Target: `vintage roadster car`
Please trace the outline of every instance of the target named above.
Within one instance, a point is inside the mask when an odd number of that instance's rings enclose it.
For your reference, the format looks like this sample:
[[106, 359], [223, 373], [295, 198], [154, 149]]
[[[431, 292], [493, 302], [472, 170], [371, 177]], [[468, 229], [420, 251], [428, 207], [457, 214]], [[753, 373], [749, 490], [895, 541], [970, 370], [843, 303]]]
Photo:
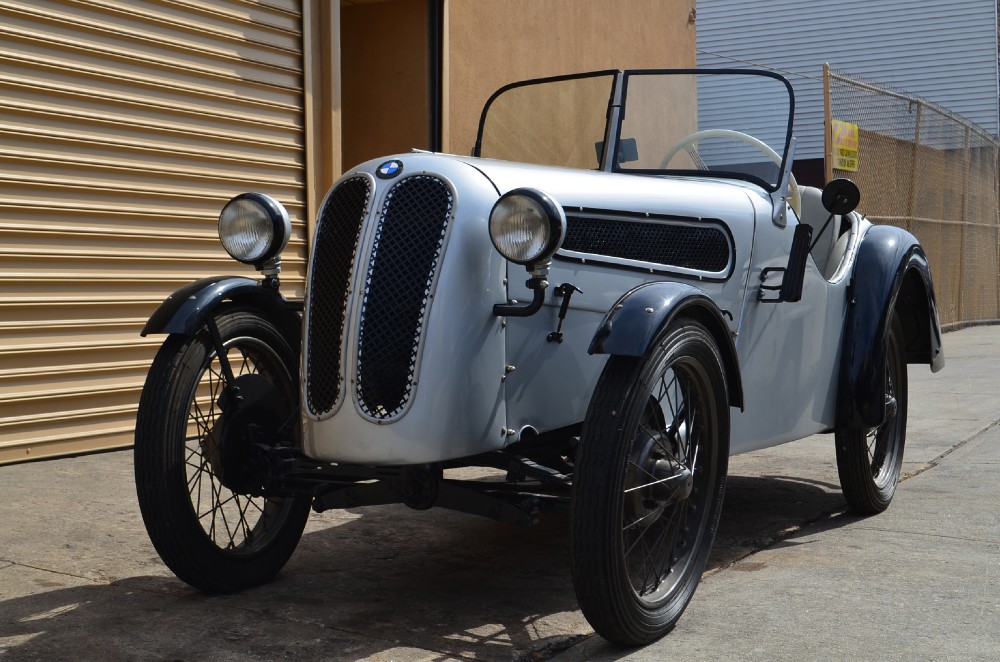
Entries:
[[[219, 235], [230, 256], [261, 271], [261, 280], [231, 276], [203, 279], [180, 289], [154, 312], [142, 333], [169, 333], [150, 369], [138, 412], [135, 442], [136, 487], [145, 525], [161, 558], [183, 581], [208, 592], [232, 591], [266, 582], [282, 568], [296, 547], [309, 512], [398, 502], [419, 510], [439, 506], [517, 524], [532, 524], [541, 510], [568, 511], [573, 580], [581, 609], [599, 635], [625, 645], [648, 643], [671, 629], [693, 596], [717, 530], [730, 456], [830, 431], [845, 499], [856, 512], [874, 514], [888, 507], [899, 478], [906, 430], [908, 362], [943, 367], [940, 329], [928, 261], [916, 238], [900, 228], [873, 225], [854, 210], [861, 193], [845, 179], [820, 189], [797, 185], [792, 176], [794, 95], [788, 81], [770, 72], [731, 70], [599, 71], [514, 84], [499, 90], [485, 105], [473, 157], [415, 151], [373, 160], [345, 172], [323, 201], [312, 242], [305, 302], [289, 301], [279, 291], [280, 254], [290, 233], [288, 214], [279, 202], [259, 192], [238, 195], [220, 212]], [[490, 477], [473, 481], [456, 468], [496, 468]]]

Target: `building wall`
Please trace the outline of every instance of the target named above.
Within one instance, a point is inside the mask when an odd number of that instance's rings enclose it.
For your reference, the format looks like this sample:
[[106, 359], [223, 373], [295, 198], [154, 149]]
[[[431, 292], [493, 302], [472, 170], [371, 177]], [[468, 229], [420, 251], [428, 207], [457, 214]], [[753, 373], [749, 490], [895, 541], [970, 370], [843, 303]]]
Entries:
[[796, 113], [797, 159], [823, 158], [823, 103], [822, 66], [825, 61], [835, 70], [885, 83], [936, 103], [975, 122], [996, 136], [1000, 130], [998, 111], [997, 0], [955, 0], [946, 3], [935, 0], [839, 0], [835, 2], [811, 3], [795, 0], [699, 0], [698, 5], [698, 65], [716, 67], [770, 67], [786, 75], [796, 91]]
[[592, 70], [642, 68], [687, 68], [695, 65], [695, 0], [545, 0], [446, 0], [445, 51], [445, 132], [442, 145], [447, 152], [467, 154], [473, 149], [481, 109], [493, 91], [506, 84], [524, 79]]

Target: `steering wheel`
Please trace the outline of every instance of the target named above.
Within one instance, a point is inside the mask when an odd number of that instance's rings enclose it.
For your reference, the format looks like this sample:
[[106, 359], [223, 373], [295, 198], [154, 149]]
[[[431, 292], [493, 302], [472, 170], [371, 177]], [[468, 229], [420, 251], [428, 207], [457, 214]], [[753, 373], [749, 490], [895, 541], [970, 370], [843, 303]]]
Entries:
[[[754, 137], [738, 131], [727, 129], [707, 129], [690, 134], [668, 149], [660, 164], [658, 169], [666, 169], [670, 161], [682, 150], [686, 151], [699, 169], [709, 170], [700, 157], [694, 145], [704, 139], [713, 138], [728, 138], [743, 142], [757, 148], [770, 158], [779, 168], [781, 164], [781, 156], [765, 143]], [[794, 176], [790, 175], [789, 192], [789, 204], [797, 216], [801, 216], [801, 195]]]

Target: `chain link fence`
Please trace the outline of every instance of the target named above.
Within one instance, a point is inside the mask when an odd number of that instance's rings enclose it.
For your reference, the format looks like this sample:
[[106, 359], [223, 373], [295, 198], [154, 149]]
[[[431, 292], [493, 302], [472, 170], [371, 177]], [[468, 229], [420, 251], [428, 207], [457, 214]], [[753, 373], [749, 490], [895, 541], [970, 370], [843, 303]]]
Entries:
[[[998, 212], [998, 164], [1000, 141], [982, 128], [928, 101], [825, 68], [824, 82], [826, 109], [826, 181], [838, 177], [852, 178], [863, 192], [860, 208], [873, 223], [890, 224], [907, 229], [919, 238], [931, 264], [942, 325], [953, 327], [979, 322], [1000, 320], [1000, 216]], [[849, 123], [846, 140], [833, 134], [834, 121]]]

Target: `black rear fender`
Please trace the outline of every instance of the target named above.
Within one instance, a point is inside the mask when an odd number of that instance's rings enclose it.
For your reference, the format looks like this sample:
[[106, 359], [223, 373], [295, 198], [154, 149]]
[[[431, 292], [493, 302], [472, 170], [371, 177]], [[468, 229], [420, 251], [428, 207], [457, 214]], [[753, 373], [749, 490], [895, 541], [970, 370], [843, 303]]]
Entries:
[[907, 363], [927, 363], [935, 373], [944, 366], [940, 325], [931, 275], [926, 256], [915, 237], [907, 231], [891, 226], [872, 226], [862, 240], [856, 261], [849, 294], [838, 395], [838, 425], [878, 426], [885, 417], [884, 381], [888, 331], [891, 313], [897, 311], [904, 330], [904, 349]]

